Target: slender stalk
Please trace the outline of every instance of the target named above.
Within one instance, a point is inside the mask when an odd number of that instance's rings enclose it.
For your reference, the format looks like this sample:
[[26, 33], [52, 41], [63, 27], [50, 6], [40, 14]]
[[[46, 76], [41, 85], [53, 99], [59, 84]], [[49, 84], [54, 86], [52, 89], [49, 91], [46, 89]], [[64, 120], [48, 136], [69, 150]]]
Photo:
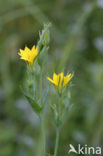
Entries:
[[56, 133], [56, 141], [55, 145], [54, 156], [57, 156], [58, 147], [59, 143], [60, 129], [58, 128], [57, 128]]
[[42, 66], [41, 68], [40, 71], [41, 69], [40, 74], [40, 102], [42, 106]]
[[[45, 126], [44, 115], [44, 111], [42, 111], [40, 117], [41, 130], [42, 138], [42, 148], [43, 146], [42, 156], [45, 156], [46, 154], [46, 139], [45, 132], [45, 128], [44, 124]], [[40, 77], [40, 101], [42, 107], [42, 68], [41, 66]]]
[[42, 156], [46, 156], [46, 141], [45, 137], [46, 139], [45, 134], [44, 120], [44, 116], [43, 114], [40, 118], [41, 123], [41, 127], [42, 141], [42, 148], [43, 146], [42, 152]]

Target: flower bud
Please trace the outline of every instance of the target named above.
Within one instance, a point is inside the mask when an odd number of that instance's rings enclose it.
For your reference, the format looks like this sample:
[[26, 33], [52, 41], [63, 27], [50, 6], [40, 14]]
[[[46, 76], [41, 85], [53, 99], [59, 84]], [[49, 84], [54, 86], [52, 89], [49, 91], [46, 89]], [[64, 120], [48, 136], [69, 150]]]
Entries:
[[44, 29], [43, 29], [41, 34], [40, 32], [40, 39], [38, 43], [39, 52], [41, 52], [41, 51], [44, 46], [48, 46], [48, 45], [50, 41], [50, 33], [49, 29], [51, 25], [52, 24], [46, 24], [44, 25]]

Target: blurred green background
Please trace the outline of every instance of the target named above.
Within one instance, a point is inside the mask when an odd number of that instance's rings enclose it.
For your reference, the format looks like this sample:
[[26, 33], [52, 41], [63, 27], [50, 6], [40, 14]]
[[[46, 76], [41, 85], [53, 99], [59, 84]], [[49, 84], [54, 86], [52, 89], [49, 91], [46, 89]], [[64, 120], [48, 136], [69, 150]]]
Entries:
[[[54, 71], [58, 73], [62, 71], [66, 73], [73, 70], [75, 74], [72, 82], [71, 93], [72, 97], [71, 100], [72, 108], [68, 115], [68, 117], [61, 131], [61, 135], [59, 147], [58, 156], [68, 156], [69, 143], [77, 147], [78, 144], [92, 146], [100, 146], [103, 148], [103, 80], [103, 1], [101, 0], [29, 0], [20, 0], [16, 1], [12, 0], [0, 0], [0, 156], [40, 156], [41, 147], [40, 130], [39, 119], [33, 111], [24, 97], [21, 91], [20, 86], [23, 82], [26, 69], [26, 64], [20, 60], [17, 54], [20, 48], [24, 48], [26, 44], [30, 49], [34, 43], [35, 45], [39, 39], [39, 31], [41, 31], [44, 23], [52, 22], [51, 35], [51, 39], [48, 62], [45, 67], [46, 74], [43, 80], [46, 80], [46, 75], [51, 75]], [[47, 130], [47, 152], [53, 154], [55, 137], [55, 129], [53, 124], [51, 111], [47, 114], [51, 114], [46, 122]]]

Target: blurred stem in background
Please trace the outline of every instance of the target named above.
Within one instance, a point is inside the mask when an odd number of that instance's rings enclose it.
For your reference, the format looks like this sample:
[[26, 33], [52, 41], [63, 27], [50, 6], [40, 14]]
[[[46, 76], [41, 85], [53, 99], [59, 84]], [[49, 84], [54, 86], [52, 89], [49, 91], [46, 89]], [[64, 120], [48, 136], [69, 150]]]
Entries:
[[38, 20], [39, 20], [40, 24], [41, 23], [45, 22], [43, 21], [47, 22], [48, 21], [48, 17], [47, 19], [46, 15], [43, 14], [39, 8], [35, 5], [31, 5], [27, 6], [25, 4], [24, 8], [14, 9], [16, 10], [11, 11], [8, 13], [2, 16], [0, 16], [0, 20], [2, 21], [2, 25], [8, 24], [7, 23], [22, 17], [26, 16], [30, 14], [31, 15]]
[[83, 27], [86, 22], [91, 15], [95, 10], [97, 7], [97, 0], [93, 0], [95, 1], [91, 3], [93, 3], [92, 6], [87, 10], [89, 11], [84, 12], [84, 14], [80, 17], [75, 25], [73, 32], [74, 32], [74, 33], [70, 35], [65, 46], [63, 52], [64, 50], [64, 52], [61, 58], [62, 58], [60, 64], [58, 68], [59, 70], [64, 68], [65, 67], [69, 57], [71, 53], [73, 53], [75, 50], [76, 46], [73, 45], [76, 45], [78, 41], [78, 37], [80, 33], [83, 29]]

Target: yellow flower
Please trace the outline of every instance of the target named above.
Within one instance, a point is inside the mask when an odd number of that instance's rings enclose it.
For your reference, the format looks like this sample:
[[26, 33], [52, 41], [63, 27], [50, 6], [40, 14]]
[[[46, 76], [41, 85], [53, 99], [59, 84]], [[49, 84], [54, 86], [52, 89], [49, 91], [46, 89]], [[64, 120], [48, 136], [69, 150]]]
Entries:
[[29, 65], [32, 66], [33, 62], [36, 58], [38, 54], [38, 48], [34, 46], [33, 45], [32, 49], [30, 49], [27, 47], [26, 46], [24, 50], [20, 49], [20, 52], [17, 54], [21, 56], [20, 60], [21, 59], [22, 59], [28, 62]]
[[52, 79], [49, 77], [46, 78], [56, 86], [60, 88], [63, 86], [64, 87], [67, 85], [73, 76], [73, 74], [71, 74], [71, 73], [66, 76], [65, 77], [63, 72], [62, 72], [59, 74], [53, 73], [53, 79]]

